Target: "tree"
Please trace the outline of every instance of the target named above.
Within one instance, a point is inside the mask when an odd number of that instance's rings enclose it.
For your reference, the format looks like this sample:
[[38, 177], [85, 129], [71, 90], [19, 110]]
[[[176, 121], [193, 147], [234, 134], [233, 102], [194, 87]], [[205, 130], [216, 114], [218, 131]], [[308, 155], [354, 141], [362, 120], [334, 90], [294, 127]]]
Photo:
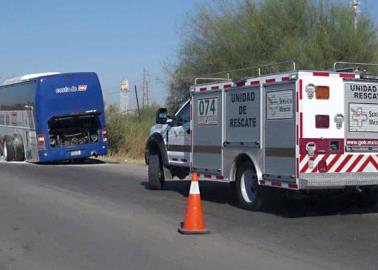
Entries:
[[[178, 64], [171, 70], [169, 86], [170, 92], [167, 102], [169, 108], [173, 109], [189, 96], [189, 87], [197, 76], [238, 68], [257, 65], [289, 59], [293, 59], [301, 69], [327, 69], [336, 61], [346, 61], [375, 62], [378, 57], [378, 49], [377, 30], [371, 18], [366, 15], [361, 16], [356, 31], [353, 22], [353, 13], [348, 0], [340, 5], [340, 1], [304, 0], [246, 0], [242, 1], [219, 1], [209, 2], [199, 7], [189, 20], [184, 29]], [[240, 73], [231, 74], [233, 78], [252, 74]]]

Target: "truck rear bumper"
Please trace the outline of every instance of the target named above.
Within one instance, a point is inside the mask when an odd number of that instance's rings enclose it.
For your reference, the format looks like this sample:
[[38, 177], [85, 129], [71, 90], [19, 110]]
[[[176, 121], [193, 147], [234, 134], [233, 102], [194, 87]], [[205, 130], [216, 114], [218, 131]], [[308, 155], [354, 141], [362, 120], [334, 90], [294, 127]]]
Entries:
[[342, 188], [348, 186], [359, 186], [378, 185], [378, 173], [328, 173], [324, 174], [320, 173], [309, 173], [305, 174], [301, 174], [299, 180], [299, 189], [309, 189], [332, 188]]

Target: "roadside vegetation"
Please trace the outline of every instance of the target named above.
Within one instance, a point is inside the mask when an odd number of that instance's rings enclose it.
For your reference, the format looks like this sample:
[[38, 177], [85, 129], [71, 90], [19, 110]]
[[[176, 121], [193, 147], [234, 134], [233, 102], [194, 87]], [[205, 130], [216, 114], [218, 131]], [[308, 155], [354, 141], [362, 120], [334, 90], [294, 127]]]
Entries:
[[[236, 0], [209, 0], [201, 3], [198, 7], [187, 19], [182, 31], [182, 39], [176, 64], [166, 67], [169, 77], [168, 83], [169, 92], [167, 106], [171, 114], [188, 98], [190, 85], [194, 83], [194, 78], [222, 71], [260, 65], [289, 59], [295, 61], [298, 69], [329, 69], [335, 61], [378, 62], [378, 40], [377, 29], [373, 19], [366, 14], [360, 14], [356, 29], [354, 23], [354, 15], [349, 0]], [[140, 120], [135, 112], [124, 116], [116, 107], [109, 107], [107, 111], [107, 121], [110, 143], [110, 156], [126, 159], [142, 159], [144, 154], [144, 148], [149, 131], [154, 122], [155, 112], [158, 106], [152, 106], [141, 110]], [[239, 78], [256, 75], [250, 70], [249, 72], [230, 72], [231, 78]], [[263, 70], [263, 72], [278, 72], [283, 70], [277, 69]], [[225, 77], [226, 73], [220, 73], [215, 77]]]
[[153, 105], [148, 107], [142, 108], [139, 117], [137, 112], [131, 112], [127, 114], [121, 113], [117, 106], [109, 106], [106, 111], [106, 116], [108, 133], [109, 143], [109, 158], [115, 160], [121, 161], [128, 160], [139, 161], [143, 159], [144, 155], [144, 150], [147, 138], [151, 127], [155, 122], [155, 113], [158, 107], [159, 106]]
[[[169, 86], [170, 94], [167, 101], [168, 107], [173, 111], [189, 94], [188, 88], [194, 81], [195, 77], [217, 72], [291, 59], [295, 61], [299, 69], [329, 69], [335, 61], [378, 62], [378, 48], [377, 29], [372, 18], [365, 14], [360, 14], [356, 30], [354, 26], [354, 16], [351, 6], [351, 1], [327, 0], [260, 0], [214, 1], [203, 2], [198, 8], [188, 19], [182, 30], [182, 42], [179, 52], [179, 57], [177, 64], [167, 68], [170, 76]], [[237, 78], [256, 75], [250, 72], [248, 73], [231, 73], [231, 78]], [[223, 77], [227, 74], [217, 74], [217, 77]], [[281, 71], [277, 69], [269, 71]]]

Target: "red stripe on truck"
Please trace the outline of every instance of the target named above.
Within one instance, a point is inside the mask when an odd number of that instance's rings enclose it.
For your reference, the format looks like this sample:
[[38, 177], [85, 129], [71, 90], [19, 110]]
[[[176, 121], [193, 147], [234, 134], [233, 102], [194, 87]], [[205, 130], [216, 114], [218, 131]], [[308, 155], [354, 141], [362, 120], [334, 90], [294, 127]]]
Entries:
[[363, 157], [363, 155], [359, 155], [347, 170], [346, 172], [352, 172], [352, 171], [355, 167], [360, 161]]
[[327, 164], [327, 171], [329, 171], [339, 159], [339, 158], [342, 156], [338, 154], [336, 155], [335, 156], [329, 164]]
[[[322, 162], [326, 162], [326, 161], [330, 155], [331, 154], [325, 154], [323, 157], [318, 163], [319, 164]], [[312, 173], [314, 173], [318, 171], [318, 165], [314, 167], [312, 171]]]
[[327, 72], [313, 72], [313, 76], [320, 76], [329, 77], [329, 73]]
[[342, 78], [356, 78], [356, 75], [354, 74], [350, 74], [342, 73], [338, 75]]
[[343, 161], [337, 168], [335, 171], [336, 172], [340, 172], [349, 161], [352, 157], [351, 153], [350, 155], [349, 153], [347, 156]]

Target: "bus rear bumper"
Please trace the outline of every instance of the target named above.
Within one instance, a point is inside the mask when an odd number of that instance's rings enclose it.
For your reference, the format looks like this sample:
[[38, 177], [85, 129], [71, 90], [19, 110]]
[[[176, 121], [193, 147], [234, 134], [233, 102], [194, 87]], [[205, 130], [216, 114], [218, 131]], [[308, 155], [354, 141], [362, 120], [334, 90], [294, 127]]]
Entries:
[[370, 172], [366, 172], [362, 173], [312, 173], [300, 174], [299, 185], [300, 189], [307, 189], [338, 188], [342, 188], [350, 186], [374, 186], [378, 185], [378, 173]]
[[63, 148], [48, 150], [38, 150], [39, 158], [39, 162], [61, 161], [65, 160], [80, 159], [87, 158], [93, 156], [101, 156], [107, 154], [107, 145], [79, 145], [81, 146]]

